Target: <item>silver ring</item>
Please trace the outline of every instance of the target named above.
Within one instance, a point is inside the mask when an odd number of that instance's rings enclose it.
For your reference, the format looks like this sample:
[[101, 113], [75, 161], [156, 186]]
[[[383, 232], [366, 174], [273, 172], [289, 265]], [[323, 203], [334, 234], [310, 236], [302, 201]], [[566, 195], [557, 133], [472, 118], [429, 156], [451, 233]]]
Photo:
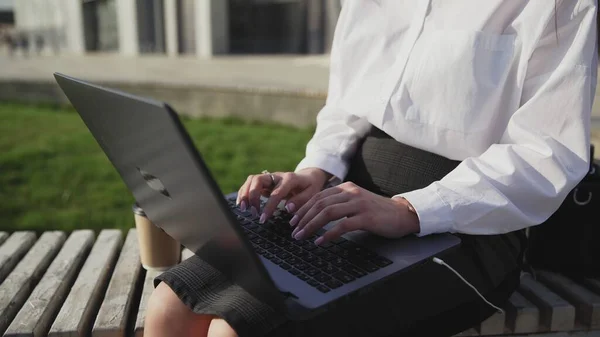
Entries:
[[270, 189], [273, 189], [276, 185], [275, 178], [273, 174], [266, 170], [264, 170], [260, 173], [269, 175], [269, 176], [271, 180], [271, 184]]

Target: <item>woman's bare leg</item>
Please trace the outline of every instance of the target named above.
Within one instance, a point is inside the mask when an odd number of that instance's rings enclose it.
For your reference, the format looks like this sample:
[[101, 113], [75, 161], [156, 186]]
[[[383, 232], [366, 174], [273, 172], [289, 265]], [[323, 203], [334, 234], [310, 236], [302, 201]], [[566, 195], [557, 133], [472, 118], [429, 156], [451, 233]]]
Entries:
[[163, 337], [167, 336], [196, 337], [207, 337], [211, 321], [216, 317], [209, 315], [200, 315], [196, 314], [183, 304], [176, 294], [172, 291], [170, 287], [164, 283], [160, 283], [157, 288], [153, 291], [148, 303], [145, 321], [144, 334], [145, 337]]

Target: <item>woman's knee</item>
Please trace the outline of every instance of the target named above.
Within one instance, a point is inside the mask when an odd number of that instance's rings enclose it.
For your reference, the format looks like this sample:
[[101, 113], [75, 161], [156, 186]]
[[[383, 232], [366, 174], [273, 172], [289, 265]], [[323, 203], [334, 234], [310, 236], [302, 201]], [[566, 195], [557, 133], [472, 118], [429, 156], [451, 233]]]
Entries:
[[208, 337], [238, 337], [237, 333], [233, 329], [226, 321], [220, 318], [216, 318], [211, 321], [210, 326], [208, 333]]
[[155, 337], [162, 336], [206, 336], [213, 316], [196, 314], [185, 305], [168, 285], [163, 282], [159, 284], [152, 294], [147, 305], [144, 333], [147, 336]]

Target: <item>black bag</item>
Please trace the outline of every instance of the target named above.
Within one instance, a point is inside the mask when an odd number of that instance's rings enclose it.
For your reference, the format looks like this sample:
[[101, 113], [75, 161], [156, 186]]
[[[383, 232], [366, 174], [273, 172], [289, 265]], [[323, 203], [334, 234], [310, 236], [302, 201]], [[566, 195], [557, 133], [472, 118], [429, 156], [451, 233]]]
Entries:
[[600, 276], [600, 167], [599, 162], [593, 162], [593, 155], [594, 149], [592, 145], [591, 152], [591, 165], [590, 170], [584, 178], [569, 194], [558, 210], [544, 223], [529, 229], [529, 245], [526, 255], [526, 262], [532, 267], [557, 272], [576, 279]]

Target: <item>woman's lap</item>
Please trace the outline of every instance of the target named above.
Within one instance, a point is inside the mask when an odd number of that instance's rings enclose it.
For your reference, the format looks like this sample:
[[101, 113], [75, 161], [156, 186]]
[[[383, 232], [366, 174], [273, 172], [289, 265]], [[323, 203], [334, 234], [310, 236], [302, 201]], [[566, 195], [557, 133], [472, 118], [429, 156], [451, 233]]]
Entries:
[[[198, 314], [209, 314], [223, 317], [240, 335], [289, 336], [330, 336], [334, 335], [353, 336], [386, 336], [403, 335], [409, 330], [411, 336], [422, 335], [449, 336], [473, 326], [493, 313], [494, 309], [485, 304], [474, 292], [449, 270], [442, 266], [429, 261], [414, 267], [368, 293], [345, 302], [308, 320], [302, 321], [291, 321], [254, 298], [237, 285], [232, 284], [198, 257], [194, 257], [165, 273], [156, 280], [165, 281], [188, 307]], [[519, 269], [508, 273], [497, 286], [485, 271], [478, 267], [479, 263], [468, 246], [464, 245], [440, 256], [497, 305], [502, 305], [518, 285]], [[205, 277], [191, 276], [200, 274]]]

